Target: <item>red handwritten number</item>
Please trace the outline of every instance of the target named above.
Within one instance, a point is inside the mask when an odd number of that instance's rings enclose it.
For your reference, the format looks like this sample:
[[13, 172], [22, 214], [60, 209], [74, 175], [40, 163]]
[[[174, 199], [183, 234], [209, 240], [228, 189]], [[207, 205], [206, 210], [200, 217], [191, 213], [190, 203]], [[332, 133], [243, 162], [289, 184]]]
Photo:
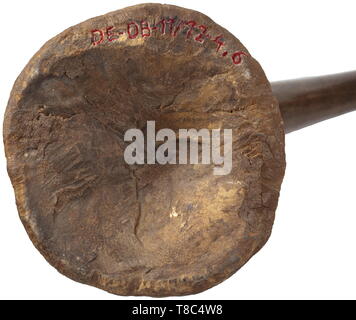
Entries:
[[223, 38], [223, 36], [221, 35], [217, 36], [213, 41], [218, 44], [216, 51], [218, 52], [223, 45], [224, 47], [224, 42], [220, 40], [224, 39]]
[[175, 19], [174, 18], [170, 18], [166, 20], [167, 24], [169, 24], [169, 33], [172, 34], [173, 28], [173, 24], [175, 23]]
[[149, 37], [151, 35], [151, 31], [149, 23], [145, 21], [141, 21], [141, 33], [142, 37]]
[[[104, 36], [103, 31], [98, 29], [95, 29], [91, 31], [92, 35], [92, 45], [94, 46], [98, 45], [103, 42], [104, 38]], [[99, 34], [99, 40], [96, 40], [97, 38], [96, 34]]]
[[237, 51], [239, 52], [235, 52], [232, 56], [232, 60], [234, 64], [240, 64], [242, 61], [242, 55], [247, 56], [247, 54], [246, 53], [242, 51]]
[[188, 32], [187, 33], [187, 37], [188, 39], [191, 35], [195, 26], [196, 26], [196, 22], [194, 21], [190, 21], [186, 22], [186, 25], [191, 27], [190, 28]]
[[183, 21], [180, 21], [178, 25], [176, 27], [173, 33], [174, 38], [175, 37], [179, 31], [181, 27], [184, 23]]
[[162, 25], [161, 29], [161, 33], [164, 35], [165, 35], [166, 25], [166, 21], [165, 19], [161, 19], [163, 20], [159, 21], [157, 25], [161, 24]]
[[[196, 22], [192, 20], [191, 21], [177, 20], [180, 22], [175, 26], [176, 18], [166, 18], [168, 19], [163, 19], [156, 25], [155, 23], [151, 26], [150, 22], [143, 20], [139, 23], [132, 21], [127, 24], [127, 33], [129, 39], [136, 39], [140, 32], [142, 37], [150, 37], [152, 34], [152, 30], [157, 30], [159, 25], [161, 25], [161, 33], [164, 35], [167, 31], [167, 25], [169, 25], [169, 34], [174, 37], [187, 26], [186, 39], [192, 37], [194, 30], [196, 32], [198, 28], [200, 32], [198, 35], [194, 35], [194, 40], [198, 42], [203, 43], [207, 38], [217, 44], [216, 51], [217, 53], [225, 44], [222, 33], [214, 38], [208, 34], [207, 35], [208, 27], [204, 25], [197, 26]], [[125, 32], [115, 32], [114, 26], [109, 26], [103, 29], [95, 29], [91, 30], [91, 42], [94, 47], [106, 41], [111, 42], [116, 40]], [[236, 51], [231, 56], [232, 62], [236, 65], [243, 63], [243, 56], [249, 57], [247, 53], [243, 51]], [[230, 53], [225, 50], [220, 56], [225, 57]]]
[[[137, 36], [139, 32], [139, 28], [136, 22], [130, 22], [127, 26], [127, 32], [130, 39], [135, 39]], [[134, 26], [135, 31], [133, 32], [135, 33], [132, 33], [132, 29], [131, 26]]]
[[208, 29], [206, 26], [202, 25], [200, 25], [199, 28], [201, 31], [201, 33], [194, 39], [199, 42], [204, 42], [205, 39], [204, 38], [206, 33]]

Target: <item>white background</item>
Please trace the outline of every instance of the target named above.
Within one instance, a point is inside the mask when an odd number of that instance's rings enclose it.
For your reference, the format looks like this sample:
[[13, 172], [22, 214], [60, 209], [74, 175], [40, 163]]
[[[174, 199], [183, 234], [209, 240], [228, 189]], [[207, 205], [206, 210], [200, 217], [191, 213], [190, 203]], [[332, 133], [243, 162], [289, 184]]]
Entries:
[[[351, 113], [287, 135], [286, 140], [287, 168], [272, 236], [264, 248], [233, 276], [219, 285], [201, 294], [181, 298], [210, 299], [303, 299], [356, 298], [356, 203], [355, 199], [356, 163], [356, 113]], [[356, 69], [356, 43], [355, 39], [356, 21], [356, 2], [339, 0], [259, 1], [255, 0], [213, 1], [178, 1], [170, 0], [169, 3], [201, 11], [238, 37], [262, 66], [270, 81], [340, 72]], [[32, 245], [18, 218], [13, 191], [6, 170], [6, 163], [1, 144], [0, 167], [0, 299], [128, 299], [109, 294], [101, 290], [77, 283], [63, 276], [48, 264]], [[46, 41], [70, 26], [92, 17], [141, 2], [137, 1], [92, 1], [88, 0], [64, 1], [1, 1], [0, 18], [1, 42], [0, 77], [0, 109], [3, 116], [11, 88], [17, 76], [30, 58]]]

